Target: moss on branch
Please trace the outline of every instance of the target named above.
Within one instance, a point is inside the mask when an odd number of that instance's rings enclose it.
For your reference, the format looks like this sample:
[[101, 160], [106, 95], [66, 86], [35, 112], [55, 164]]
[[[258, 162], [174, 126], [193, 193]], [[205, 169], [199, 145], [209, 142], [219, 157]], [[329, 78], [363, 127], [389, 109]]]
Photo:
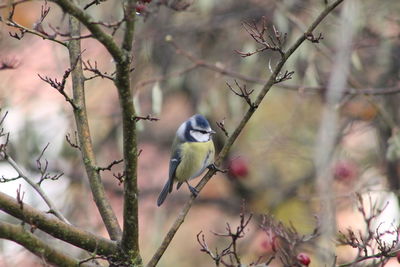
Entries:
[[8, 239], [17, 243], [21, 245], [37, 256], [42, 259], [46, 262], [62, 267], [79, 266], [79, 261], [73, 257], [69, 256], [58, 250], [50, 246], [38, 238], [34, 234], [24, 229], [23, 225], [15, 225], [8, 223], [4, 222], [0, 222], [0, 238]]
[[116, 254], [118, 250], [117, 243], [101, 237], [67, 224], [58, 219], [37, 210], [27, 204], [24, 204], [22, 210], [19, 202], [15, 199], [1, 192], [0, 193], [0, 210], [25, 222], [49, 234], [54, 237], [90, 252], [95, 252], [99, 255], [106, 256], [111, 256]]
[[[93, 148], [85, 102], [84, 80], [85, 81], [82, 68], [81, 49], [80, 40], [71, 40], [68, 45], [69, 54], [72, 71], [71, 71], [73, 94], [73, 100], [78, 108], [74, 109], [74, 113], [79, 141], [84, 164], [85, 166], [94, 200], [100, 213], [101, 217], [112, 240], [119, 240], [121, 237], [121, 230], [115, 214], [107, 198], [100, 174], [97, 170], [96, 160]], [[80, 35], [80, 22], [75, 18], [70, 15], [70, 30], [72, 35]]]

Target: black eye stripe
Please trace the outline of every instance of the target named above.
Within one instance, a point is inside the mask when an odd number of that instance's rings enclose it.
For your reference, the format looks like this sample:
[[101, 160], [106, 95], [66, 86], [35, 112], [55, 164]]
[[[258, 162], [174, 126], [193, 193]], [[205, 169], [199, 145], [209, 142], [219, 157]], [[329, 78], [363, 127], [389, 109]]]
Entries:
[[206, 130], [197, 128], [193, 128], [190, 130], [197, 132], [199, 132], [205, 134], [210, 133]]

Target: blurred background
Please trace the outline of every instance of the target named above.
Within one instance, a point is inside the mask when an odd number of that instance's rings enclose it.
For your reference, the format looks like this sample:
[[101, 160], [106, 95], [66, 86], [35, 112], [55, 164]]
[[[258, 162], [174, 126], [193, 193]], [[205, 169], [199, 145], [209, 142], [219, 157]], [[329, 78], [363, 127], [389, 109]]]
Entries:
[[[257, 95], [279, 58], [277, 53], [268, 51], [243, 58], [234, 50], [248, 52], [260, 48], [242, 27], [244, 21], [260, 23], [263, 16], [269, 25], [288, 35], [286, 49], [299, 37], [324, 7], [324, 0], [248, 0], [244, 1], [222, 0], [167, 1], [167, 6], [160, 1], [154, 0], [140, 6], [135, 35], [134, 69], [132, 76], [134, 99], [138, 113], [144, 116], [150, 114], [159, 118], [158, 122], [140, 122], [139, 147], [142, 151], [139, 158], [139, 209], [141, 251], [144, 262], [149, 261], [190, 194], [185, 186], [171, 194], [159, 209], [156, 205], [156, 199], [167, 178], [170, 148], [177, 127], [192, 114], [200, 113], [206, 116], [217, 133], [214, 140], [218, 152], [227, 138], [215, 123], [223, 121], [228, 134], [232, 132], [248, 108], [246, 102], [231, 92], [225, 84], [243, 83]], [[277, 219], [292, 225], [302, 234], [310, 234], [318, 223], [315, 217], [324, 201], [317, 195], [315, 160], [316, 142], [325, 103], [326, 90], [340, 38], [340, 11], [346, 4], [330, 14], [315, 32], [324, 35], [320, 43], [305, 42], [291, 57], [283, 69], [295, 71], [292, 79], [273, 87], [234, 145], [223, 167], [230, 171], [225, 174], [219, 173], [206, 185], [158, 266], [214, 266], [208, 256], [201, 251], [195, 236], [202, 230], [210, 247], [223, 249], [228, 241], [214, 236], [211, 231], [223, 233], [227, 222], [236, 227], [243, 200], [247, 212], [255, 214], [245, 238], [239, 242], [239, 250], [244, 262], [249, 263], [272, 253], [271, 237], [260, 229], [261, 214], [273, 214]], [[356, 205], [355, 192], [360, 193], [368, 201], [382, 205], [389, 204], [376, 225], [384, 221], [388, 230], [398, 225], [399, 218], [397, 196], [400, 185], [399, 97], [400, 87], [400, 1], [348, 0], [357, 3], [358, 13], [350, 56], [350, 66], [344, 96], [335, 108], [339, 115], [337, 136], [329, 174], [333, 178], [331, 188], [335, 196], [337, 230], [354, 229], [365, 230], [365, 225]], [[0, 61], [18, 61], [17, 69], [0, 71], [0, 104], [3, 114], [8, 111], [4, 126], [10, 133], [9, 152], [31, 177], [39, 177], [35, 161], [44, 147], [50, 144], [44, 155], [52, 172], [65, 174], [57, 181], [45, 181], [41, 186], [73, 224], [95, 233], [108, 236], [92, 199], [80, 153], [66, 142], [65, 136], [69, 134], [74, 141], [75, 125], [71, 107], [57, 91], [39, 79], [38, 74], [60, 80], [69, 65], [67, 50], [58, 44], [27, 34], [20, 41], [8, 35], [15, 30], [2, 23], [0, 27]], [[99, 166], [106, 166], [114, 160], [122, 158], [121, 121], [117, 91], [110, 80], [98, 78], [86, 82], [86, 98], [92, 137]], [[9, 241], [0, 241], [0, 266], [42, 266], [43, 262], [19, 246]], [[103, 47], [94, 40], [84, 39], [82, 58], [96, 64], [101, 71], [113, 73], [113, 65], [110, 57]], [[122, 171], [122, 164], [103, 172], [102, 177], [113, 207], [122, 223], [122, 186], [112, 175]], [[13, 19], [31, 29], [40, 16], [42, 2], [36, 1], [18, 5]], [[96, 19], [113, 22], [121, 18], [120, 1], [109, 0], [87, 9]], [[44, 203], [22, 180], [0, 184], [0, 190], [15, 197], [19, 183], [26, 194], [24, 200], [39, 209], [46, 210]], [[43, 25], [50, 33], [49, 25], [68, 32], [68, 20], [57, 6], [49, 3], [51, 10]], [[338, 263], [351, 261], [356, 253], [351, 247], [337, 247]], [[315, 247], [311, 244], [298, 249], [311, 257], [311, 266], [322, 266], [314, 255]], [[17, 173], [5, 162], [0, 162], [0, 176], [13, 177]], [[60, 241], [56, 243], [45, 234], [39, 233], [55, 245], [68, 248], [73, 253], [81, 253]], [[234, 75], [225, 75], [221, 70], [232, 70]], [[0, 213], [2, 219], [12, 221], [7, 215]], [[179, 48], [166, 41], [167, 35]], [[115, 38], [121, 39], [121, 31], [117, 31]], [[396, 239], [397, 235], [389, 235], [388, 240]], [[396, 266], [395, 260], [385, 266]], [[66, 91], [71, 94], [69, 81]], [[9, 11], [2, 9], [3, 17]], [[280, 266], [278, 262], [270, 266]]]

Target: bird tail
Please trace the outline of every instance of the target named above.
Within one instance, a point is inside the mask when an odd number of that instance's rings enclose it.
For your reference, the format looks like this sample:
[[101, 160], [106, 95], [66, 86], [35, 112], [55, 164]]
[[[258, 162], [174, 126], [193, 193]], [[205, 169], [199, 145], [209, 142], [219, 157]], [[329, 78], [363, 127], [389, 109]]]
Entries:
[[164, 186], [158, 198], [157, 203], [158, 206], [161, 206], [164, 201], [169, 193], [171, 192], [173, 187], [173, 183], [172, 179], [168, 179], [167, 183]]

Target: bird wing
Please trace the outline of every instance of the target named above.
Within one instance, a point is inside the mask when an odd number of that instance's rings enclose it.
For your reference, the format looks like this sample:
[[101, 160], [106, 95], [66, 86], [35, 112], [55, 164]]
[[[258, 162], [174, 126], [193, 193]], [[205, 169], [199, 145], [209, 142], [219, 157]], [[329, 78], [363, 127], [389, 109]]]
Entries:
[[181, 154], [179, 149], [175, 150], [171, 157], [170, 163], [169, 166], [169, 181], [171, 181], [171, 186], [169, 190], [170, 193], [172, 191], [172, 187], [173, 181], [175, 177], [176, 170], [179, 165], [181, 162]]
[[178, 167], [181, 161], [181, 153], [179, 149], [176, 149], [171, 156], [171, 158], [169, 166], [169, 177], [160, 194], [157, 201], [157, 205], [160, 206], [164, 201], [169, 193], [171, 193], [173, 188], [173, 184], [177, 167]]
[[157, 205], [160, 206], [164, 201], [169, 193], [171, 193], [173, 188], [173, 182], [175, 175], [176, 169], [180, 162], [180, 160], [179, 153], [174, 154], [170, 161], [170, 166], [169, 177], [160, 194], [157, 201]]

